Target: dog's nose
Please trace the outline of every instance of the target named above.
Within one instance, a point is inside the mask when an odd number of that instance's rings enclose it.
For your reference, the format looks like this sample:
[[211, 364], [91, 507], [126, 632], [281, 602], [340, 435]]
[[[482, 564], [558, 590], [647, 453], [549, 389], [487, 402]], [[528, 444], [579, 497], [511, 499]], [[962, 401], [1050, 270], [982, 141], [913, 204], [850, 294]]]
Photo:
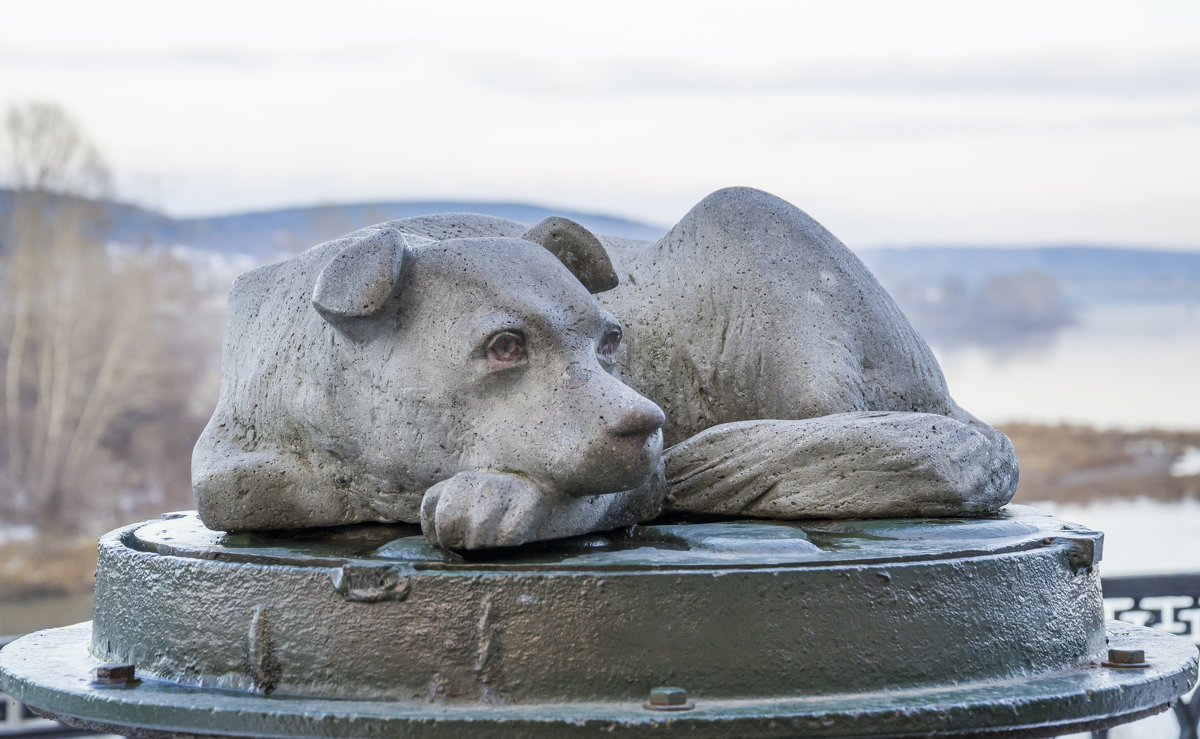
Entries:
[[647, 407], [641, 408], [627, 412], [620, 419], [611, 429], [614, 436], [625, 438], [648, 437], [660, 429], [665, 422], [665, 416], [662, 410], [655, 405], [651, 404]]

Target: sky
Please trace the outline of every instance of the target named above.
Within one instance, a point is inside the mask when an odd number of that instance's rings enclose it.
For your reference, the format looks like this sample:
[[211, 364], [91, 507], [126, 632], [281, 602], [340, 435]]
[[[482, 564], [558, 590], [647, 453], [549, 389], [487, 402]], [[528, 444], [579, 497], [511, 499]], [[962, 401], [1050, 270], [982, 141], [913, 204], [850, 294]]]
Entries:
[[808, 211], [849, 245], [1090, 243], [1200, 249], [1200, 4], [1194, 0], [1087, 1], [731, 2], [366, 2], [161, 2], [113, 0], [102, 2], [0, 2], [0, 109], [34, 100], [56, 103], [71, 113], [104, 154], [125, 197], [176, 215], [200, 215], [305, 204], [406, 199], [470, 199], [532, 203], [671, 225], [707, 193], [727, 185], [749, 185], [773, 192]]

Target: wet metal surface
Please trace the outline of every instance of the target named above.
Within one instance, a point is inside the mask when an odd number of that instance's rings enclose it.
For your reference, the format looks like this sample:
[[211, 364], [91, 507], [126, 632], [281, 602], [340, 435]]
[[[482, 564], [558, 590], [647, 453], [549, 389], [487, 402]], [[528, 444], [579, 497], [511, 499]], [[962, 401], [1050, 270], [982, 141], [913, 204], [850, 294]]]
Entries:
[[192, 516], [147, 522], [110, 533], [100, 543], [92, 653], [105, 661], [137, 663], [139, 674], [186, 684], [312, 697], [404, 700], [423, 695], [446, 703], [546, 701], [644, 700], [646, 683], [686, 685], [693, 700], [900, 689], [1025, 675], [1069, 668], [1105, 657], [1099, 582], [1093, 567], [1079, 567], [1078, 549], [1099, 552], [1100, 535], [1019, 506], [994, 519], [775, 523], [749, 520], [671, 522], [464, 558], [432, 548], [406, 527], [360, 526], [323, 532], [230, 535], [208, 531]]
[[775, 737], [925, 736], [935, 732], [951, 735], [1052, 736], [1165, 709], [1196, 677], [1196, 649], [1179, 638], [1111, 621], [1109, 636], [1116, 644], [1138, 644], [1154, 664], [1147, 670], [1110, 671], [1093, 665], [1022, 679], [870, 693], [734, 699], [696, 699], [694, 710], [671, 713], [645, 711], [641, 700], [601, 702], [455, 705], [425, 700], [387, 701], [269, 698], [237, 691], [190, 688], [151, 679], [118, 694], [91, 687], [86, 674], [97, 664], [87, 654], [88, 624], [32, 634], [7, 647], [1, 655], [4, 688], [18, 699], [39, 707], [53, 706], [54, 716], [137, 736], [162, 737], [176, 730], [197, 736], [326, 737], [442, 737], [474, 734], [498, 737], [538, 736], [661, 735], [666, 728], [675, 736], [710, 737], [742, 736]]
[[[151, 737], [171, 731], [262, 736], [455, 736], [470, 731], [512, 736], [671, 731], [694, 736], [900, 736], [942, 732], [1038, 732], [1106, 724], [1163, 708], [1194, 680], [1196, 652], [1186, 641], [1113, 622], [1105, 633], [1097, 568], [1102, 536], [1018, 505], [988, 519], [768, 522], [745, 520], [666, 520], [614, 534], [592, 535], [465, 558], [428, 547], [413, 527], [372, 525], [267, 535], [228, 535], [207, 530], [191, 514], [147, 522], [112, 532], [101, 540], [94, 623], [28, 636], [0, 652], [0, 689], [69, 719]], [[141, 683], [114, 691], [92, 685], [92, 672], [105, 665], [134, 664]], [[1111, 651], [1145, 655], [1145, 669], [1102, 668]]]
[[1101, 534], [1051, 517], [1029, 507], [1010, 505], [996, 516], [985, 519], [916, 519], [775, 521], [745, 519], [720, 521], [693, 520], [667, 521], [620, 530], [473, 554], [468, 558], [428, 545], [416, 525], [365, 525], [301, 531], [230, 534], [207, 529], [192, 515], [145, 523], [127, 539], [129, 545], [147, 552], [222, 561], [305, 566], [330, 566], [360, 559], [401, 561], [416, 569], [506, 570], [543, 569], [558, 570], [657, 567], [703, 568], [713, 565], [752, 566], [818, 566], [887, 560], [896, 562], [1015, 551], [1045, 544], [1045, 539], [1064, 536], [1087, 542], [1102, 542]]

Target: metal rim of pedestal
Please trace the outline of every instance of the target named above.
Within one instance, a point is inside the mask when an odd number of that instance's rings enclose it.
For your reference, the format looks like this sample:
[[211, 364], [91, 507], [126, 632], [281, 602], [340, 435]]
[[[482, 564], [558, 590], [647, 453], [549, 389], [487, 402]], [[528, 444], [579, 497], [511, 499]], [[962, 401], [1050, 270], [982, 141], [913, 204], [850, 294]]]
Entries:
[[[88, 623], [28, 635], [3, 649], [3, 689], [44, 715], [76, 726], [139, 737], [197, 736], [316, 737], [463, 736], [475, 731], [488, 736], [586, 736], [600, 733], [629, 736], [660, 734], [665, 729], [686, 736], [826, 737], [1005, 736], [1048, 736], [1104, 728], [1165, 710], [1195, 679], [1197, 663], [1195, 648], [1177, 637], [1119, 622], [1108, 622], [1110, 644], [1145, 650], [1148, 668], [1123, 671], [1091, 664], [1070, 671], [1000, 682], [866, 694], [783, 699], [697, 700], [692, 710], [662, 714], [647, 711], [640, 702], [503, 705], [453, 705], [418, 702], [337, 700], [264, 696], [238, 691], [185, 687], [148, 678], [125, 689], [94, 685], [91, 677], [99, 663], [86, 652], [91, 630]], [[1059, 718], [1049, 721], [1040, 718], [1052, 713]], [[1019, 692], [1020, 701], [1006, 700]]]
[[[1107, 727], [1163, 710], [1196, 680], [1197, 650], [1185, 639], [1117, 622], [1102, 623], [1098, 573], [1102, 536], [1019, 506], [990, 519], [771, 523], [750, 521], [669, 523], [472, 560], [451, 560], [402, 527], [245, 537], [207, 531], [189, 514], [115, 530], [102, 539], [95, 622], [25, 636], [0, 651], [0, 689], [47, 715], [75, 725], [135, 736], [211, 736], [302, 737], [643, 735], [665, 731], [690, 736], [1044, 736]], [[1109, 647], [1146, 666], [1101, 666]], [[543, 626], [556, 620], [577, 629], [549, 635]], [[450, 689], [425, 696], [435, 673]], [[117, 662], [137, 663], [137, 680], [121, 684], [128, 671]], [[688, 692], [666, 689], [645, 700], [655, 685], [678, 685]], [[729, 612], [704, 619], [716, 603]]]

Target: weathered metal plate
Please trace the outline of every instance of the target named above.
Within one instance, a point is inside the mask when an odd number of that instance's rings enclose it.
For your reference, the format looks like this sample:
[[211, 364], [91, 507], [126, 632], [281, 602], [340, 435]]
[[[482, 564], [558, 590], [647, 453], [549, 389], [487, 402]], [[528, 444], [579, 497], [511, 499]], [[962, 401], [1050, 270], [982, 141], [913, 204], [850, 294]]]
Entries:
[[810, 521], [706, 520], [641, 525], [624, 530], [531, 544], [517, 548], [479, 552], [465, 558], [428, 545], [415, 525], [364, 525], [315, 530], [232, 534], [208, 530], [191, 514], [139, 525], [127, 539], [128, 544], [143, 551], [183, 557], [273, 565], [314, 566], [339, 565], [356, 560], [399, 560], [416, 569], [498, 570], [502, 571], [545, 570], [561, 571], [658, 567], [705, 568], [713, 565], [755, 567], [764, 565], [819, 566], [888, 560], [897, 562], [1009, 552], [1041, 546], [1047, 538], [1063, 536], [1100, 542], [1100, 533], [1056, 519], [1031, 507], [1011, 505], [990, 519], [814, 520]]
[[371, 526], [312, 533], [229, 535], [206, 530], [193, 515], [151, 522], [114, 532], [101, 540], [92, 651], [109, 662], [136, 662], [144, 673], [185, 684], [321, 697], [407, 700], [428, 695], [445, 702], [624, 700], [639, 697], [643, 680], [688, 684], [699, 696], [732, 698], [911, 688], [1064, 669], [1099, 656], [1103, 649], [1099, 585], [1091, 564], [1100, 536], [1028, 509], [1015, 508], [991, 520], [807, 522], [799, 525], [733, 521], [638, 527], [630, 532], [535, 545], [465, 560], [431, 548], [403, 528]]
[[1070, 668], [1103, 655], [1101, 592], [1093, 564], [1101, 535], [1017, 506], [996, 519], [775, 523], [733, 521], [645, 526], [620, 534], [584, 537], [463, 559], [428, 547], [406, 530], [383, 526], [353, 527], [320, 534], [228, 535], [205, 529], [193, 515], [145, 523], [105, 535], [100, 544], [92, 653], [109, 662], [135, 662], [143, 674], [184, 684], [313, 697], [408, 700], [427, 697], [450, 703], [630, 700], [642, 697], [643, 683], [683, 684], [701, 698], [755, 698], [927, 687], [953, 682], [1003, 679]]
[[[671, 735], [698, 737], [909, 737], [947, 735], [1038, 737], [1104, 727], [1162, 710], [1194, 682], [1197, 667], [1196, 648], [1176, 636], [1110, 621], [1108, 637], [1114, 646], [1143, 649], [1151, 666], [1141, 670], [1115, 670], [1088, 663], [1072, 669], [1021, 678], [918, 689], [766, 698], [694, 699], [694, 710], [665, 714], [644, 710], [643, 699], [605, 702], [494, 704], [456, 704], [426, 700], [378, 701], [267, 697], [238, 691], [192, 688], [150, 679], [125, 690], [100, 689], [90, 684], [90, 672], [100, 664], [87, 653], [89, 624], [42, 632], [18, 640], [0, 652], [0, 687], [18, 699], [67, 723], [139, 737], [167, 737], [182, 733], [196, 737], [442, 737], [476, 735], [493, 737], [614, 735], [618, 736]], [[651, 681], [639, 687], [648, 692]]]
[[[741, 520], [672, 521], [464, 558], [428, 547], [414, 527], [370, 525], [315, 532], [238, 535], [209, 531], [188, 513], [120, 529], [101, 538], [94, 625], [28, 636], [0, 655], [0, 680], [13, 694], [66, 718], [127, 733], [241, 734], [259, 736], [447, 736], [478, 728], [490, 735], [657, 731], [667, 727], [693, 735], [791, 736], [920, 735], [930, 732], [1039, 731], [1118, 720], [1162, 708], [1195, 678], [1195, 650], [1184, 641], [1136, 631], [1152, 668], [1117, 672], [1098, 667], [1107, 652], [1097, 571], [1101, 534], [1013, 505], [994, 519], [770, 522]], [[122, 690], [91, 687], [89, 671], [100, 663], [136, 663], [141, 686]], [[652, 687], [683, 686], [694, 710], [667, 713], [642, 709]]]

